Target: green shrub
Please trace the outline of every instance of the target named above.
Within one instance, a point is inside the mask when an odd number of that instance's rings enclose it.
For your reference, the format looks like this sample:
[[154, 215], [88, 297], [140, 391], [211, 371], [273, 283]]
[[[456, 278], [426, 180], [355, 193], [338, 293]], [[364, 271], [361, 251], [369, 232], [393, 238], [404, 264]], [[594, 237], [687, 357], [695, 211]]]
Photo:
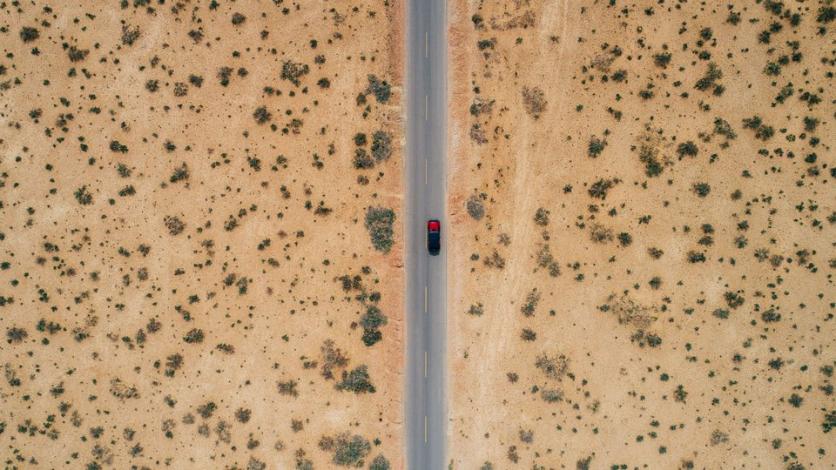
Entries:
[[589, 197], [605, 200], [608, 192], [615, 184], [618, 180], [603, 179], [599, 179], [591, 185], [588, 191]]
[[781, 320], [781, 314], [777, 312], [772, 308], [770, 308], [762, 313], [761, 316], [762, 320], [766, 323], [770, 323], [777, 322]]
[[336, 384], [336, 388], [341, 391], [351, 391], [356, 394], [365, 393], [375, 393], [376, 389], [371, 382], [367, 367], [368, 366], [362, 365], [357, 367], [349, 372], [343, 371], [342, 376], [342, 380]]
[[541, 398], [548, 403], [555, 403], [561, 401], [563, 398], [563, 394], [560, 390], [554, 389], [550, 389], [546, 390], [541, 390]]
[[301, 84], [300, 79], [309, 73], [309, 66], [306, 64], [289, 61], [283, 61], [282, 70], [280, 76], [281, 79], [289, 81], [298, 87]]
[[204, 334], [202, 330], [196, 328], [189, 331], [182, 339], [187, 343], [193, 344], [198, 343], [202, 343], [204, 339]]
[[521, 312], [526, 316], [533, 316], [536, 310], [536, 308], [540, 300], [540, 292], [535, 288], [527, 295], [525, 303], [521, 308]]
[[714, 120], [714, 133], [721, 135], [725, 137], [730, 140], [733, 140], [738, 136], [727, 121], [719, 117]]
[[564, 355], [550, 356], [546, 354], [543, 354], [536, 359], [535, 366], [543, 372], [549, 379], [560, 380], [568, 373], [569, 365], [569, 359]]
[[695, 83], [694, 88], [695, 88], [701, 91], [705, 91], [711, 88], [716, 86], [716, 81], [723, 77], [723, 73], [716, 64], [712, 62], [708, 63], [708, 68], [703, 77], [701, 78]]
[[382, 333], [376, 328], [366, 328], [363, 333], [362, 338], [363, 343], [368, 347], [372, 346], [378, 342], [382, 340]]
[[832, 429], [836, 428], [836, 410], [832, 410], [825, 413], [824, 419], [822, 423], [822, 428], [824, 433], [829, 433]]
[[601, 139], [593, 135], [590, 139], [587, 150], [588, 152], [588, 156], [592, 158], [597, 158], [603, 151], [607, 144], [606, 140]]
[[666, 68], [670, 62], [672, 57], [671, 53], [667, 52], [663, 52], [653, 56], [654, 60], [654, 63], [657, 67]]
[[329, 380], [334, 378], [334, 370], [347, 366], [349, 359], [341, 349], [337, 348], [333, 340], [326, 339], [320, 349], [322, 356], [322, 361], [321, 374], [325, 379]]
[[361, 464], [362, 459], [370, 453], [371, 449], [371, 445], [368, 440], [358, 435], [349, 436], [347, 433], [337, 436], [334, 449], [333, 463], [343, 466], [357, 466]]
[[36, 28], [30, 27], [22, 27], [19, 33], [20, 39], [25, 43], [31, 42], [39, 38], [39, 32]]
[[387, 318], [378, 307], [372, 305], [367, 307], [367, 311], [363, 316], [361, 320], [361, 325], [366, 329], [376, 329], [382, 326], [387, 324]]
[[709, 184], [704, 182], [695, 183], [692, 188], [696, 195], [701, 198], [704, 198], [710, 194], [711, 188]]
[[380, 80], [376, 75], [369, 75], [367, 77], [369, 84], [366, 92], [374, 95], [379, 104], [388, 102], [391, 96], [391, 86], [386, 80]]
[[524, 106], [527, 113], [536, 120], [546, 110], [547, 104], [544, 93], [540, 88], [536, 87], [530, 88], [524, 86], [522, 93]]
[[392, 153], [392, 138], [391, 134], [381, 130], [374, 132], [372, 139], [372, 144], [371, 148], [372, 154], [377, 162], [388, 160]]
[[272, 117], [272, 115], [265, 106], [261, 106], [256, 109], [253, 114], [254, 119], [255, 119], [257, 124], [261, 125], [266, 123], [270, 121]]
[[549, 219], [550, 211], [542, 207], [537, 209], [534, 218], [535, 223], [540, 226], [547, 226], [549, 223]]
[[382, 455], [378, 455], [370, 464], [369, 470], [390, 470], [391, 467], [389, 461]]
[[354, 161], [353, 161], [355, 169], [370, 169], [375, 166], [375, 162], [373, 158], [368, 153], [364, 148], [356, 148], [355, 151]]
[[74, 196], [80, 205], [88, 205], [92, 204], [93, 200], [93, 196], [89, 192], [86, 185], [79, 187], [74, 193]]
[[695, 143], [689, 140], [689, 141], [679, 144], [677, 148], [677, 154], [681, 160], [685, 156], [693, 157], [697, 156], [699, 150]]
[[386, 253], [390, 251], [393, 244], [394, 231], [393, 226], [396, 217], [394, 212], [391, 208], [375, 207], [368, 207], [365, 219], [365, 226], [369, 233], [372, 244], [376, 250]]
[[712, 315], [720, 319], [728, 319], [730, 311], [726, 309], [722, 309], [718, 308], [718, 309], [713, 310]]
[[467, 312], [469, 315], [476, 316], [482, 316], [484, 312], [484, 308], [482, 303], [475, 303], [477, 304], [472, 304], [469, 308]]
[[130, 46], [138, 39], [140, 35], [140, 31], [139, 27], [132, 27], [126, 24], [122, 26], [122, 33], [121, 40], [122, 44]]
[[485, 211], [484, 206], [480, 198], [476, 195], [472, 195], [466, 202], [466, 208], [468, 213], [472, 218], [476, 220], [480, 220], [484, 217]]
[[175, 183], [181, 181], [188, 180], [190, 175], [189, 170], [187, 165], [184, 161], [180, 167], [176, 168], [173, 172], [169, 179], [169, 183]]

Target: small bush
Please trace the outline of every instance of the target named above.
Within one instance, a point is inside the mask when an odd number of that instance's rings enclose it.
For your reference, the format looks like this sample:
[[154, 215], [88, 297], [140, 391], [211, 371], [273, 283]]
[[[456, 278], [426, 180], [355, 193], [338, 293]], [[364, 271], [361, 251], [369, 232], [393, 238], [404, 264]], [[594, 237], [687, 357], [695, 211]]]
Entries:
[[370, 464], [369, 470], [390, 470], [391, 466], [389, 461], [382, 455], [378, 455]]
[[370, 169], [375, 166], [375, 162], [373, 158], [368, 153], [364, 148], [356, 148], [355, 151], [354, 162], [353, 162], [355, 169]]
[[238, 12], [236, 12], [232, 15], [231, 22], [232, 24], [236, 26], [243, 24], [246, 20], [246, 16]]
[[730, 125], [727, 121], [719, 117], [714, 120], [714, 133], [721, 135], [725, 137], [730, 140], [736, 139], [737, 135]]
[[266, 123], [270, 121], [272, 117], [272, 115], [265, 106], [261, 106], [254, 111], [253, 116], [257, 124], [261, 125]]
[[484, 308], [482, 303], [477, 303], [471, 305], [467, 312], [469, 315], [476, 316], [482, 316], [484, 312]]
[[466, 208], [469, 215], [475, 220], [480, 220], [484, 217], [485, 211], [484, 206], [480, 198], [476, 195], [472, 195], [466, 202]]
[[761, 316], [762, 320], [766, 323], [772, 323], [777, 322], [781, 320], [781, 314], [775, 311], [774, 309], [770, 308], [762, 313]]
[[301, 83], [300, 79], [309, 73], [309, 67], [307, 64], [288, 61], [283, 61], [282, 70], [280, 75], [280, 79], [289, 81], [293, 84], [298, 87]]
[[93, 203], [93, 196], [89, 192], [86, 185], [79, 187], [74, 193], [74, 196], [80, 205], [89, 205]]
[[667, 52], [656, 54], [653, 56], [654, 60], [654, 64], [658, 67], [662, 68], [666, 68], [670, 62], [672, 57], [671, 53]]
[[550, 389], [546, 390], [541, 390], [541, 397], [545, 402], [550, 403], [554, 403], [559, 402], [563, 399], [563, 395], [562, 391], [555, 389]]
[[174, 236], [178, 235], [183, 232], [185, 228], [185, 224], [178, 218], [174, 216], [166, 216], [164, 219], [164, 223], [170, 235]]
[[695, 251], [689, 251], [687, 254], [687, 258], [688, 262], [693, 264], [696, 263], [701, 263], [706, 261], [706, 258], [704, 253]]
[[716, 81], [723, 77], [723, 73], [716, 64], [712, 62], [710, 62], [704, 76], [697, 81], [694, 86], [697, 90], [704, 91], [716, 86]]
[[367, 93], [372, 93], [375, 97], [379, 104], [388, 102], [391, 96], [391, 86], [386, 80], [380, 80], [376, 75], [369, 75], [367, 77], [369, 84], [367, 88]]
[[470, 114], [474, 116], [478, 116], [484, 114], [491, 114], [495, 100], [487, 100], [480, 97], [476, 97], [474, 101], [470, 107]]
[[594, 243], [598, 243], [602, 244], [613, 241], [613, 234], [612, 230], [602, 225], [598, 224], [593, 224], [590, 229], [590, 235], [591, 239]]
[[19, 343], [28, 337], [28, 333], [25, 329], [16, 327], [12, 327], [7, 329], [6, 336], [9, 344], [15, 343]]
[[372, 244], [376, 250], [386, 253], [390, 251], [394, 243], [393, 239], [394, 235], [393, 225], [396, 217], [395, 213], [392, 209], [380, 207], [371, 207], [366, 210], [365, 225], [369, 233]]
[[36, 28], [30, 27], [22, 27], [19, 33], [20, 39], [25, 43], [34, 41], [39, 38], [39, 32]]
[[375, 306], [368, 306], [367, 310], [361, 319], [361, 325], [366, 329], [375, 329], [380, 327], [386, 325], [387, 321], [387, 317], [383, 314], [379, 308]]
[[569, 360], [565, 355], [550, 356], [546, 354], [543, 354], [536, 359], [535, 366], [545, 374], [547, 378], [555, 380], [561, 380], [568, 372], [569, 364]]
[[608, 192], [612, 187], [616, 184], [617, 180], [603, 179], [599, 179], [590, 186], [588, 193], [590, 197], [605, 200]]
[[371, 451], [371, 445], [368, 440], [358, 435], [350, 436], [346, 433], [337, 436], [334, 443], [333, 448], [334, 453], [333, 458], [333, 463], [342, 466], [358, 467], [361, 462]]
[[603, 151], [607, 144], [606, 140], [601, 139], [595, 136], [592, 136], [589, 141], [587, 151], [589, 157], [593, 158], [597, 158]]
[[334, 379], [334, 370], [340, 368], [347, 366], [349, 359], [343, 352], [343, 351], [336, 347], [334, 341], [330, 339], [326, 339], [320, 349], [322, 356], [322, 360], [321, 375], [327, 380]]
[[76, 46], [71, 46], [68, 50], [68, 57], [71, 62], [76, 62], [83, 61], [87, 56], [89, 54], [89, 50], [78, 49]]
[[692, 189], [697, 196], [701, 198], [704, 198], [708, 196], [711, 190], [711, 186], [707, 183], [701, 182], [699, 183], [695, 183], [692, 187]]
[[728, 434], [723, 432], [719, 430], [712, 431], [710, 442], [712, 446], [715, 446], [729, 441], [729, 437]]
[[535, 213], [534, 220], [537, 225], [545, 227], [549, 224], [549, 219], [550, 211], [542, 207], [537, 209]]
[[344, 391], [350, 391], [356, 394], [367, 393], [375, 393], [376, 389], [371, 382], [367, 367], [368, 366], [362, 365], [357, 367], [349, 372], [343, 370], [342, 379], [336, 386], [337, 390]]
[[824, 433], [828, 433], [836, 427], [836, 410], [830, 410], [832, 411], [826, 412], [822, 423], [822, 428]]
[[299, 393], [298, 394], [297, 388], [298, 382], [294, 380], [290, 380], [285, 382], [279, 382], [277, 386], [279, 394], [282, 395], [294, 397], [298, 397]]
[[392, 135], [386, 132], [381, 130], [373, 133], [371, 149], [374, 159], [378, 162], [388, 160], [392, 153]]
[[697, 156], [699, 151], [697, 145], [692, 141], [687, 141], [678, 145], [677, 150], [677, 154], [681, 160], [683, 158], [686, 156], [693, 157]]
[[536, 120], [539, 119], [540, 115], [546, 110], [547, 104], [544, 93], [540, 88], [536, 87], [531, 88], [523, 87], [522, 94], [524, 106], [527, 113]]
[[540, 300], [540, 293], [535, 287], [527, 296], [524, 304], [521, 308], [521, 312], [526, 316], [533, 316], [536, 310], [536, 308]]
[[620, 232], [617, 237], [620, 245], [620, 246], [625, 247], [626, 247], [632, 244], [633, 239], [631, 235], [629, 233], [625, 232]]
[[140, 31], [139, 27], [132, 27], [128, 25], [122, 25], [122, 33], [121, 40], [122, 44], [129, 46], [133, 45], [140, 36]]
[[368, 328], [363, 331], [362, 339], [363, 343], [368, 347], [370, 347], [382, 340], [382, 334], [379, 329], [373, 328]]
[[204, 339], [204, 334], [202, 330], [196, 328], [189, 331], [183, 338], [184, 342], [191, 344], [202, 343]]
[[178, 166], [173, 172], [169, 179], [169, 183], [176, 183], [176, 182], [188, 180], [190, 175], [189, 170], [187, 165], [184, 161], [179, 168]]

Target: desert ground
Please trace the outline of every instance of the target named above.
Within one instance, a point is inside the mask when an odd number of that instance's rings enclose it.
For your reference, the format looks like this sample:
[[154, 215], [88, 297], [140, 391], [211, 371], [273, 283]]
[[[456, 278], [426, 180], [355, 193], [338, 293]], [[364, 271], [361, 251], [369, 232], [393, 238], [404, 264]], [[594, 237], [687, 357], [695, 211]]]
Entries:
[[450, 3], [451, 136], [449, 209], [451, 213], [449, 277], [450, 451], [452, 469], [754, 468], [793, 469], [833, 468], [836, 401], [833, 395], [834, 347], [834, 227], [833, 78], [835, 5], [829, 1], [758, 1], [746, 2], [505, 0], [500, 2], [470, 0]]
[[0, 451], [4, 468], [266, 468], [297, 469], [361, 467], [377, 470], [402, 467], [402, 371], [403, 330], [402, 193], [402, 4], [370, 0], [292, 2], [284, 0], [172, 2], [146, 0], [51, 2], [0, 2], [0, 305], [0, 367]]

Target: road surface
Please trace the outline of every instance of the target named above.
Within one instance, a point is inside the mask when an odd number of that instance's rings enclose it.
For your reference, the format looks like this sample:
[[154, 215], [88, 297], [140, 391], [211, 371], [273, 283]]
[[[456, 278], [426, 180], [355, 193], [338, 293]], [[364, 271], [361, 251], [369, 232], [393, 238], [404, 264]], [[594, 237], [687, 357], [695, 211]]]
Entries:
[[[445, 167], [447, 135], [446, 120], [447, 29], [446, 0], [408, 0], [407, 19], [407, 152], [406, 179], [407, 191], [406, 210], [407, 324], [406, 391], [407, 461], [409, 470], [442, 470], [446, 468], [447, 413], [446, 402], [446, 209], [446, 171]], [[441, 221], [442, 248], [439, 256], [428, 256], [426, 242], [426, 222], [434, 218]]]

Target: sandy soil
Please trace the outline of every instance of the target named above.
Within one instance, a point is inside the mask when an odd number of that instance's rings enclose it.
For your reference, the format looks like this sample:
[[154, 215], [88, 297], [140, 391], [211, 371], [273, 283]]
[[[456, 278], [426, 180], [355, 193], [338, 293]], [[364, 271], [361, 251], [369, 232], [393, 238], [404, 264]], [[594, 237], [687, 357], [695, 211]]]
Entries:
[[834, 175], [832, 141], [833, 6], [823, 2], [660, 2], [508, 0], [451, 2], [451, 94], [451, 147], [449, 337], [451, 394], [450, 453], [454, 469], [560, 468], [832, 468], [836, 403], [833, 395], [834, 341]]
[[[402, 379], [400, 363], [403, 342], [401, 62], [402, 6], [367, 0], [339, 2], [115, 1], [3, 2], [0, 7], [0, 229], [0, 355], [5, 378], [0, 385], [0, 452], [5, 468], [332, 468], [340, 464], [379, 469], [402, 467]], [[366, 225], [367, 208], [393, 209], [378, 213], [376, 251]]]

